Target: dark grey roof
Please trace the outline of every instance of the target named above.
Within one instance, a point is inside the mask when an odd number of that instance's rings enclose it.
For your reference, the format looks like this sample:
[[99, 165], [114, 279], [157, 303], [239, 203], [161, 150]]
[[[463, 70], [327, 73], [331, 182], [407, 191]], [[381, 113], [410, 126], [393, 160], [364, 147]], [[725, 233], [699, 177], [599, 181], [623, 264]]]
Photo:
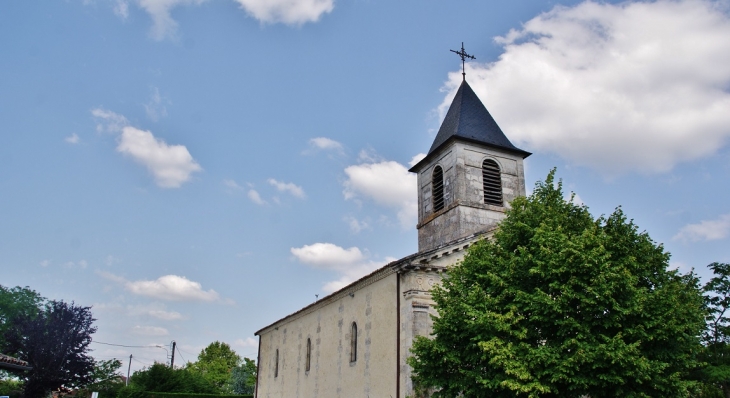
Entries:
[[33, 368], [29, 366], [28, 362], [12, 357], [0, 353], [0, 369], [5, 369], [26, 370], [30, 370]]
[[[463, 81], [456, 94], [427, 155], [432, 154], [449, 141], [453, 139], [461, 139], [482, 144], [521, 155], [524, 159], [531, 154], [514, 146], [502, 131], [486, 108], [466, 81]], [[417, 169], [416, 165], [411, 170]]]

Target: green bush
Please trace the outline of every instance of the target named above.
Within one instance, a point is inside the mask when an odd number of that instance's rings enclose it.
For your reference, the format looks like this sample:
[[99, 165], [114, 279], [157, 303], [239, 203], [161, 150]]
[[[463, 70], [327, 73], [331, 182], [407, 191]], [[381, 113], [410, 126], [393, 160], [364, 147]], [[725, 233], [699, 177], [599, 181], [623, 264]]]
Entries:
[[11, 398], [21, 398], [23, 391], [23, 384], [21, 381], [7, 378], [9, 379], [0, 380], [0, 396], [8, 396]]

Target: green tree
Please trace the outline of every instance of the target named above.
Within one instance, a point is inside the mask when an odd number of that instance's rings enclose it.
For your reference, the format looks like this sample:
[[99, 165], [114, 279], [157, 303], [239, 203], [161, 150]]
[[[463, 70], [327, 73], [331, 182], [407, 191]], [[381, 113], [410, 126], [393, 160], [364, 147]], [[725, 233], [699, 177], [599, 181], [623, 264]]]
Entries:
[[0, 285], [0, 348], [5, 345], [4, 335], [12, 324], [13, 320], [24, 318], [34, 318], [40, 311], [45, 299], [38, 293], [28, 287], [18, 287], [8, 288]]
[[94, 320], [89, 307], [83, 307], [61, 301], [51, 301], [34, 317], [24, 314], [11, 320], [10, 326], [5, 333], [5, 345], [3, 349], [6, 353], [28, 362], [32, 370], [15, 372], [24, 382], [24, 398], [40, 398], [45, 396], [51, 391], [60, 387], [76, 388], [87, 384], [91, 381], [94, 362], [88, 354], [92, 334], [96, 332], [96, 327], [92, 326]]
[[230, 380], [231, 375], [231, 371], [241, 363], [241, 358], [228, 344], [217, 341], [215, 341], [202, 350], [198, 356], [198, 361], [189, 365], [193, 370], [201, 374], [221, 391], [224, 391]]
[[124, 385], [123, 376], [119, 369], [123, 366], [122, 361], [115, 359], [95, 361], [92, 372], [90, 382], [82, 388], [86, 393], [95, 392], [99, 392], [100, 396], [106, 398], [116, 397], [118, 392]]
[[714, 262], [708, 266], [714, 273], [714, 277], [707, 282], [703, 289], [705, 293], [705, 300], [707, 308], [707, 327], [703, 336], [704, 350], [701, 358], [706, 365], [701, 371], [701, 379], [706, 382], [720, 389], [724, 397], [730, 398], [730, 264]]
[[[130, 379], [130, 388], [124, 390], [130, 390], [158, 392], [195, 393], [216, 394], [220, 392], [216, 386], [215, 386], [200, 373], [183, 368], [173, 369], [166, 365], [160, 363], [156, 363], [151, 366], [142, 370], [135, 372]], [[124, 392], [119, 396], [125, 396]]]
[[245, 394], [253, 394], [255, 389], [257, 368], [255, 362], [248, 358], [243, 358], [244, 363], [232, 369], [230, 380], [230, 391], [234, 394], [244, 395]]
[[476, 396], [505, 397], [685, 397], [694, 382], [688, 381], [688, 372], [695, 366], [704, 322], [704, 307], [696, 276], [667, 269], [669, 256], [618, 209], [608, 217], [594, 220], [587, 208], [565, 200], [561, 183], [554, 184], [554, 169], [544, 182], [538, 182], [532, 196], [515, 200], [492, 240], [482, 241], [471, 248], [461, 264], [450, 269], [441, 286], [432, 291], [440, 315], [434, 318], [433, 339], [419, 337], [414, 343], [409, 364], [413, 367], [415, 384], [439, 397]]

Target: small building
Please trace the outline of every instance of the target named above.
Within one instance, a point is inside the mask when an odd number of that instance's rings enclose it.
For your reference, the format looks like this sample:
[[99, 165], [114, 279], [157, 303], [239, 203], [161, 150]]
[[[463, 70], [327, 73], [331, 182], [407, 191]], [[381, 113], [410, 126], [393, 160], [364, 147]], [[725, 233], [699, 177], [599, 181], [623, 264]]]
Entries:
[[429, 291], [439, 283], [444, 272], [463, 258], [465, 249], [479, 240], [492, 236], [514, 197], [525, 195], [523, 159], [530, 155], [510, 142], [469, 85], [464, 79], [454, 98], [427, 156], [409, 170], [418, 176], [418, 252], [389, 264], [337, 291], [259, 330], [258, 370], [256, 398], [291, 397], [405, 397], [414, 395], [410, 368], [406, 362], [415, 336], [429, 336], [432, 329], [431, 315], [438, 314]]

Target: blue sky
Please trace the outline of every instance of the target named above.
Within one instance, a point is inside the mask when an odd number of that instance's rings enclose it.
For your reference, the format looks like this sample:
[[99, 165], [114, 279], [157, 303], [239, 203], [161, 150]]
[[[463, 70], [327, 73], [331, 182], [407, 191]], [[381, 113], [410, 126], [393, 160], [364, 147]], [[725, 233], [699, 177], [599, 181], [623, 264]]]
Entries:
[[[242, 355], [256, 358], [254, 331], [389, 261], [416, 252], [415, 176], [407, 174], [409, 163], [428, 150], [459, 80], [461, 61], [448, 49], [458, 49], [462, 41], [476, 60], [467, 64], [467, 79], [513, 143], [535, 154], [525, 161], [528, 188], [557, 166], [559, 177], [596, 216], [619, 206], [672, 254], [672, 266], [707, 276], [706, 265], [714, 261], [730, 262], [730, 207], [728, 203], [730, 180], [730, 16], [727, 2], [673, 1], [612, 3], [523, 1], [235, 0], [71, 0], [36, 2], [5, 2], [0, 9], [0, 284], [27, 286], [49, 297], [93, 306], [98, 328], [96, 341], [124, 345], [164, 345], [176, 339], [186, 361], [215, 339], [228, 343]], [[101, 359], [134, 355], [133, 369], [166, 359], [160, 348], [127, 348], [94, 344], [94, 355]]]

